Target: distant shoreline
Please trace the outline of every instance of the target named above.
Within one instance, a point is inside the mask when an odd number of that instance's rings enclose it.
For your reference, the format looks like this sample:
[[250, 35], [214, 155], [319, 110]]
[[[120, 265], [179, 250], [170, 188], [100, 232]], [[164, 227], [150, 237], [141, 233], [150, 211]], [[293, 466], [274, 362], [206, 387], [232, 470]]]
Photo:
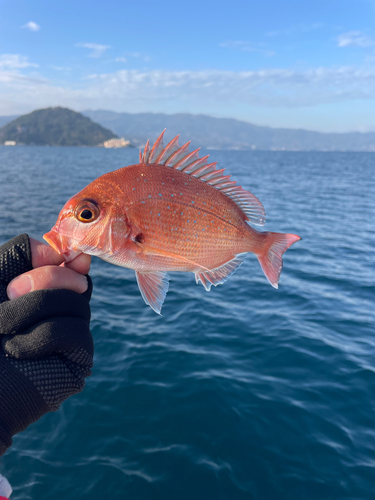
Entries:
[[314, 151], [327, 152], [375, 152], [375, 132], [331, 133], [312, 132], [307, 130], [275, 128], [259, 126], [233, 119], [183, 113], [170, 115], [159, 113], [119, 113], [102, 110], [79, 113], [66, 108], [57, 107], [38, 110], [14, 119], [0, 128], [0, 143], [11, 142], [18, 144], [58, 146], [91, 147], [102, 146], [110, 148], [128, 147], [143, 148], [148, 139], [151, 145], [165, 128], [164, 145], [180, 134], [179, 145], [190, 142], [193, 149], [202, 147], [209, 151], [213, 150], [226, 151], [267, 151], [310, 152]]
[[[298, 150], [276, 149], [271, 150], [269, 149], [232, 149], [208, 148], [202, 147], [201, 149], [205, 151], [235, 152], [260, 153], [335, 153], [368, 154], [374, 154], [375, 151], [357, 150]], [[87, 149], [89, 148], [103, 150], [138, 150], [139, 146], [130, 146], [123, 148], [105, 148], [101, 146], [65, 146], [55, 145], [17, 144], [13, 146], [8, 146], [0, 143], [0, 148], [5, 148], [9, 149], [18, 148], [59, 148], [64, 149], [71, 148], [78, 149], [82, 148]]]

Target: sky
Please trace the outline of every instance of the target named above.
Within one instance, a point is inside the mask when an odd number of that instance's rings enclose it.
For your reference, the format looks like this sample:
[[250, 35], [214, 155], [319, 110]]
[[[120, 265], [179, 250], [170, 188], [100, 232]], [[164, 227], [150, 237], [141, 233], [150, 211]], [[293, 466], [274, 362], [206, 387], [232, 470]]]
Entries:
[[324, 132], [375, 131], [375, 0], [199, 0], [184, 2], [169, 1], [83, 0], [0, 0], [0, 115], [16, 115], [51, 106], [63, 106], [79, 111], [100, 109], [131, 113], [148, 112], [208, 114], [212, 116], [234, 118], [259, 125], [315, 130]]

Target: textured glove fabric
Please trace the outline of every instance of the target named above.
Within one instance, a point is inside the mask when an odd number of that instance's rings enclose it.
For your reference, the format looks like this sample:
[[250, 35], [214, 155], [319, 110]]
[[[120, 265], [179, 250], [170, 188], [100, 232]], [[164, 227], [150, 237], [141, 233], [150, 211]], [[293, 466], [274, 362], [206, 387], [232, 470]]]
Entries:
[[84, 388], [86, 377], [90, 375], [93, 362], [93, 342], [89, 327], [90, 315], [89, 302], [92, 290], [92, 282], [88, 276], [88, 290], [83, 294], [63, 289], [58, 289], [34, 291], [9, 302], [6, 292], [7, 285], [15, 277], [32, 269], [30, 243], [27, 235], [20, 235], [0, 247], [0, 456], [12, 443], [12, 436], [24, 429], [47, 412], [57, 410], [63, 401]]

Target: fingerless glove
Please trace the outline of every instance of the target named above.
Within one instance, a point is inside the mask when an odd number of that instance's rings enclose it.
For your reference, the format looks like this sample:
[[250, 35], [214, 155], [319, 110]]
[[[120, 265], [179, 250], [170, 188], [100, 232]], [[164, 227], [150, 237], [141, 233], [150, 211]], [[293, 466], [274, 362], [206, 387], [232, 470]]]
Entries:
[[19, 432], [48, 412], [57, 410], [63, 401], [72, 395], [83, 390], [86, 377], [90, 375], [93, 364], [93, 341], [89, 327], [90, 317], [89, 301], [92, 293], [92, 282], [88, 276], [88, 290], [82, 294], [63, 289], [55, 289], [35, 291], [10, 301], [6, 293], [7, 286], [13, 278], [32, 269], [30, 243], [27, 235], [20, 235], [0, 247], [0, 456], [12, 443], [12, 436]]

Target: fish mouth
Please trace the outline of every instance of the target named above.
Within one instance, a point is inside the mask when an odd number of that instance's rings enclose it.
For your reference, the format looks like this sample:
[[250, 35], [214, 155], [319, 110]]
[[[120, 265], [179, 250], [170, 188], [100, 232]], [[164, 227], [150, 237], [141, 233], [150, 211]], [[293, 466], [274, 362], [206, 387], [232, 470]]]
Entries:
[[59, 233], [52, 229], [52, 230], [47, 233], [43, 235], [43, 239], [59, 254], [63, 254], [64, 252], [67, 248], [67, 242], [66, 238]]
[[44, 240], [59, 254], [65, 258], [65, 262], [68, 262], [72, 260], [82, 252], [80, 251], [76, 251], [70, 248], [71, 240], [66, 237], [60, 233], [53, 229], [47, 233], [43, 235]]

